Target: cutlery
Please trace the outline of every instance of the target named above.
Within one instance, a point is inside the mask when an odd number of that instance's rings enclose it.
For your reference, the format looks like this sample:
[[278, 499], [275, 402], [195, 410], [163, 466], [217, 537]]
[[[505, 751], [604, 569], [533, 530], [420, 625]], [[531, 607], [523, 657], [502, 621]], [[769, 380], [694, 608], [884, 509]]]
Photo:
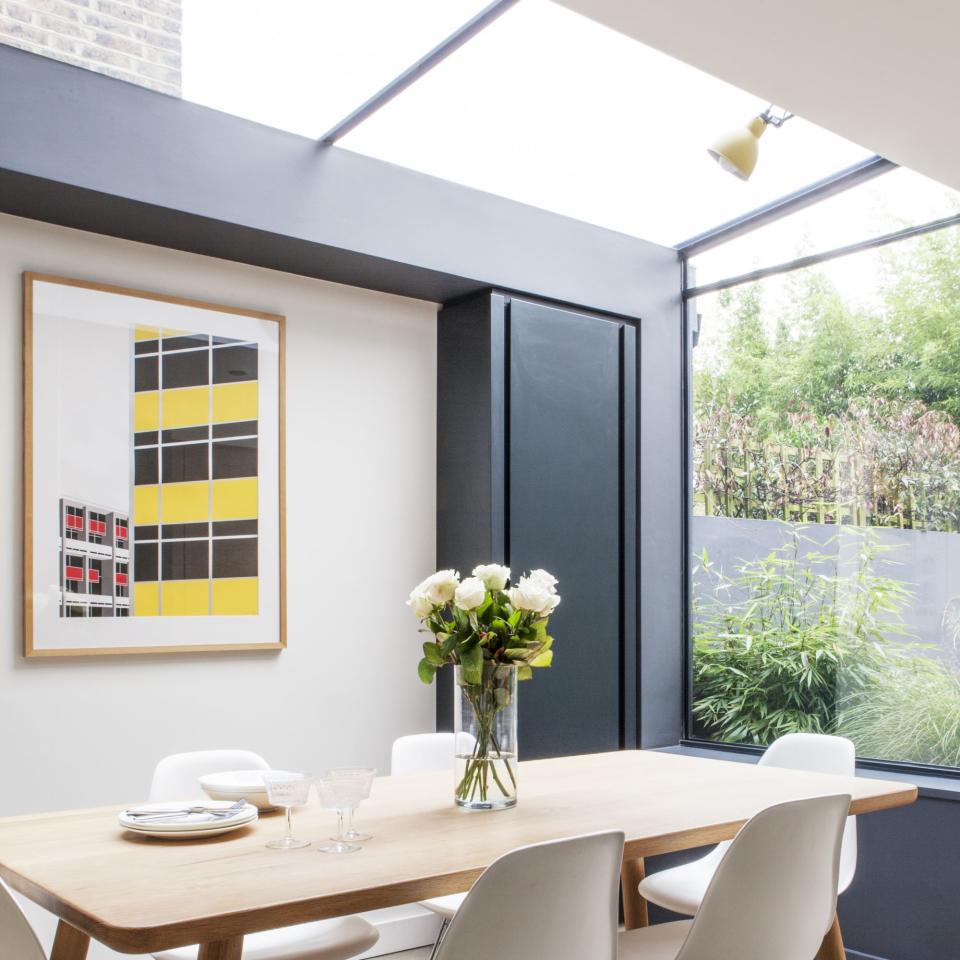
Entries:
[[240, 800], [226, 808], [213, 808], [203, 805], [197, 805], [178, 809], [164, 810], [147, 810], [125, 811], [127, 817], [138, 819], [144, 818], [149, 819], [182, 817], [194, 814], [208, 814], [220, 817], [233, 815], [246, 806], [246, 800]]

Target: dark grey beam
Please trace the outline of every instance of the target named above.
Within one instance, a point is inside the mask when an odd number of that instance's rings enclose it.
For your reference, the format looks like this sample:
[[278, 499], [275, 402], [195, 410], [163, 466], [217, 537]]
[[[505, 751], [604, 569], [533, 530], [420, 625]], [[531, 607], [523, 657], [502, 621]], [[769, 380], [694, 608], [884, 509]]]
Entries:
[[652, 264], [676, 265], [676, 251], [333, 147], [322, 148], [315, 142], [0, 44], [0, 211], [107, 234], [403, 295], [440, 301], [494, 287], [635, 318], [654, 308], [648, 280]]
[[687, 258], [720, 245], [821, 201], [832, 195], [843, 192], [857, 185], [896, 168], [897, 164], [877, 155], [846, 168], [788, 194], [769, 203], [678, 244], [676, 248]]
[[322, 144], [332, 145], [422, 77], [519, 2], [519, 0], [495, 0], [393, 80], [345, 118], [336, 124], [320, 138]]

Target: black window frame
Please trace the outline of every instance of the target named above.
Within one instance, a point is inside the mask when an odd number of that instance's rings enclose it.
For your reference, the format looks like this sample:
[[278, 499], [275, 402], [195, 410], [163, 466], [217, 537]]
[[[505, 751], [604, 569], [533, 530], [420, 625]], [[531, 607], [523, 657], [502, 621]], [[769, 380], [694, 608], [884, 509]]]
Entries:
[[[851, 188], [867, 180], [897, 168], [897, 163], [875, 156], [677, 245], [681, 266], [682, 386], [682, 483], [683, 504], [681, 553], [683, 589], [682, 625], [683, 647], [683, 709], [681, 746], [759, 757], [766, 750], [762, 746], [714, 741], [696, 737], [693, 733], [693, 663], [691, 597], [692, 582], [691, 567], [690, 519], [692, 510], [693, 418], [693, 354], [699, 323], [696, 306], [696, 295], [762, 279], [768, 276], [813, 266], [819, 263], [901, 241], [926, 233], [960, 224], [960, 216], [949, 217], [875, 237], [860, 242], [736, 276], [697, 289], [693, 259], [696, 254], [758, 230], [775, 221]], [[856, 755], [857, 768], [914, 776], [921, 776], [960, 780], [960, 767], [948, 767], [909, 761], [867, 758]]]

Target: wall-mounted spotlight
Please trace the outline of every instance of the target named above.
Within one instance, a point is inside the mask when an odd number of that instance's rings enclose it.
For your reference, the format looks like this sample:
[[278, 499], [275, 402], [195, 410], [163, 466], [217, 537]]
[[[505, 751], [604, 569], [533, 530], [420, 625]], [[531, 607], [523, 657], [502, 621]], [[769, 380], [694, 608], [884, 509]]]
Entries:
[[786, 111], [775, 113], [772, 103], [760, 114], [743, 127], [736, 128], [719, 137], [708, 149], [709, 155], [719, 163], [722, 168], [743, 180], [748, 180], [757, 163], [759, 148], [759, 140], [768, 125], [778, 128], [795, 115]]

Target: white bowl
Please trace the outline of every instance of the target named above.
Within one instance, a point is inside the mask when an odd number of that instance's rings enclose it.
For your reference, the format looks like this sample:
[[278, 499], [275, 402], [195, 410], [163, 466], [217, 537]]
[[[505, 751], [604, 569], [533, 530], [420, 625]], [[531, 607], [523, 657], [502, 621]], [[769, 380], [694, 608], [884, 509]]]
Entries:
[[199, 782], [203, 790], [211, 799], [235, 801], [243, 798], [263, 811], [272, 809], [262, 777], [264, 770], [245, 770], [214, 773], [200, 777]]

